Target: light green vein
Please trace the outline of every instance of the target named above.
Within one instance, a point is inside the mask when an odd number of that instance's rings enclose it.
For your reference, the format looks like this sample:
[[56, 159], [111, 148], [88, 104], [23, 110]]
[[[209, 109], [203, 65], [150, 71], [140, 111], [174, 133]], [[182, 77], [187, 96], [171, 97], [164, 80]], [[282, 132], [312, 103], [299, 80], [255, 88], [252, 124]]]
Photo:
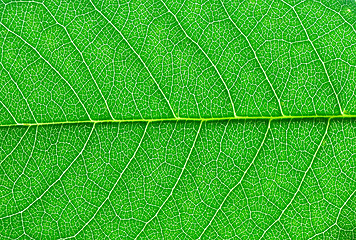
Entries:
[[216, 211], [208, 224], [204, 229], [200, 235], [198, 239], [202, 239], [201, 238], [209, 227], [215, 218], [218, 213], [222, 208], [224, 204], [236, 187], [238, 187], [244, 179], [247, 173], [251, 167], [253, 165], [265, 142], [269, 132], [271, 123], [271, 119], [268, 124], [267, 129], [265, 133], [261, 143], [254, 156], [251, 162], [244, 172], [240, 179], [238, 183], [233, 186], [226, 195], [220, 205]]
[[109, 199], [112, 193], [117, 185], [121, 179], [126, 170], [129, 166], [132, 161], [135, 157], [142, 144], [144, 138], [146, 134], [148, 126], [149, 126], [149, 122], [147, 122], [146, 126], [143, 133], [140, 141], [135, 151], [130, 159], [117, 179], [115, 183], [109, 192], [107, 196], [102, 203], [97, 209], [93, 215], [83, 226], [77, 233], [69, 237], [63, 238], [64, 239], [68, 239], [75, 238], [79, 233], [83, 231], [88, 224], [93, 220], [99, 211], [103, 206]]
[[326, 127], [325, 132], [314, 154], [310, 163], [303, 176], [295, 193], [289, 202], [286, 206], [282, 211], [278, 218], [265, 230], [259, 239], [262, 239], [264, 236], [272, 226], [273, 226], [278, 222], [282, 219], [281, 218], [285, 212], [293, 202], [296, 196], [300, 191], [302, 184], [303, 184], [308, 172], [311, 169], [317, 154], [318, 154], [319, 150], [321, 147], [322, 143], [323, 143], [326, 136], [327, 135], [330, 124], [330, 119], [329, 119]]
[[230, 117], [198, 118], [161, 118], [153, 119], [155, 118], [147, 119], [133, 119], [111, 120], [89, 120], [71, 121], [55, 122], [33, 123], [24, 123], [4, 124], [0, 124], [0, 127], [4, 127], [27, 126], [35, 126], [52, 125], [75, 124], [84, 124], [97, 123], [95, 124], [104, 123], [123, 123], [127, 122], [128, 123], [133, 122], [131, 123], [138, 122], [152, 122], [175, 121], [216, 121], [239, 120], [280, 120], [287, 119], [285, 120], [292, 119], [342, 119], [346, 118], [351, 119], [356, 118], [356, 115], [350, 114], [351, 115], [344, 114], [342, 115], [321, 115], [299, 116], [242, 116]]
[[12, 214], [6, 216], [0, 217], [0, 220], [4, 219], [9, 218], [16, 215], [21, 214], [27, 210], [34, 204], [44, 196], [57, 182], [61, 180], [63, 176], [71, 167], [82, 154], [86, 147], [88, 143], [95, 128], [95, 123], [94, 123], [92, 128], [86, 141], [83, 146], [81, 150], [78, 154], [74, 159], [62, 173], [44, 192], [31, 203], [26, 207], [22, 210]]
[[145, 224], [141, 230], [135, 238], [135, 240], [139, 237], [149, 223], [158, 216], [159, 213], [165, 205], [166, 203], [171, 197], [183, 174], [189, 159], [192, 153], [198, 138], [202, 125], [203, 122], [201, 122], [197, 131], [197, 133], [193, 142], [192, 146], [180, 173], [180, 174], [177, 179], [177, 180], [172, 188], [169, 195], [168, 196], [159, 208], [153, 217], [150, 218]]

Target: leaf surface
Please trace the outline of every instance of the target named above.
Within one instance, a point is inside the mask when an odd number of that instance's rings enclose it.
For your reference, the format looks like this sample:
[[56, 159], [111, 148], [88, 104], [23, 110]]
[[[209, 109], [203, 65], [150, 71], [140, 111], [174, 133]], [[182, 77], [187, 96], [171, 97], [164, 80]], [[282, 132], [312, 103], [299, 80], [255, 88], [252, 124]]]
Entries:
[[159, 0], [137, 1], [90, 0], [62, 1], [15, 1], [0, 1], [0, 238], [9, 239], [209, 239], [354, 239], [356, 234], [356, 5], [355, 1], [229, 1], [223, 0], [195, 1], [169, 1]]

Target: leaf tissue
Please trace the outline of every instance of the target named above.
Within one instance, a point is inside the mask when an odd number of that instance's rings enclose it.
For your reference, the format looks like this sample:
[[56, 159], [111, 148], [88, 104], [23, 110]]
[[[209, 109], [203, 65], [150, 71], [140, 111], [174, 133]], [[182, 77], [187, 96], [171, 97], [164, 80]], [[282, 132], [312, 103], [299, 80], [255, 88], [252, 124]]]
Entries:
[[314, 239], [356, 239], [356, 1], [350, 0], [141, 0], [0, 0], [0, 239]]

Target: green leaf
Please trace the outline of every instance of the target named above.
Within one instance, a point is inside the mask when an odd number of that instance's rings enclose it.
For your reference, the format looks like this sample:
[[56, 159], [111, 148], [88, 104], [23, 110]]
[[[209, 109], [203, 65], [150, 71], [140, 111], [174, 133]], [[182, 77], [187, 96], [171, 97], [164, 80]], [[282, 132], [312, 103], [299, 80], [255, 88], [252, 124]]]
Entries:
[[349, 0], [228, 1], [224, 0], [192, 1], [139, 0], [129, 1], [103, 0], [43, 1], [1, 0], [0, 8], [0, 239], [208, 239], [356, 239], [356, 2]]

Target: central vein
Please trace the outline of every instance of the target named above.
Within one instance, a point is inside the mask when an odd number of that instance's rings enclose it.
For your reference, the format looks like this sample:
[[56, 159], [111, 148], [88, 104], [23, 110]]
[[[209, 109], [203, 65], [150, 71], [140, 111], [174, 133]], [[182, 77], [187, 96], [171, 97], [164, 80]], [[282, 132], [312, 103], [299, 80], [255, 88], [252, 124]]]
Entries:
[[356, 115], [348, 115], [345, 114], [341, 115], [320, 115], [298, 116], [247, 116], [225, 117], [198, 118], [168, 118], [146, 119], [137, 119], [107, 120], [87, 120], [56, 122], [31, 123], [22, 123], [4, 124], [0, 125], [0, 127], [30, 126], [53, 125], [71, 124], [100, 123], [109, 123], [142, 122], [151, 122], [174, 121], [213, 121], [236, 120], [271, 120], [294, 119], [325, 119], [352, 118], [356, 118]]

